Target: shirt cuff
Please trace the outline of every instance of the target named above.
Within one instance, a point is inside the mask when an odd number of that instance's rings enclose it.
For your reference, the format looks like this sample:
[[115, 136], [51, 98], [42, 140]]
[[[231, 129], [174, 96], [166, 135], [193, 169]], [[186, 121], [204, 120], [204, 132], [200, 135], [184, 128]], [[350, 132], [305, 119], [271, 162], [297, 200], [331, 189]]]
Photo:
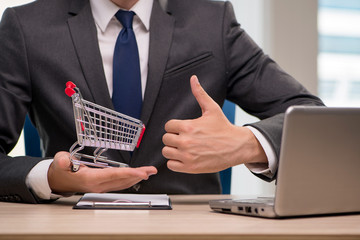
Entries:
[[26, 184], [28, 188], [32, 189], [32, 192], [37, 195], [37, 197], [43, 200], [57, 199], [58, 198], [62, 197], [62, 195], [53, 194], [50, 188], [48, 181], [47, 175], [49, 167], [53, 160], [51, 159], [47, 159], [49, 160], [44, 160], [39, 162], [38, 164], [33, 167], [29, 173], [26, 178]]
[[257, 139], [262, 147], [266, 155], [268, 160], [268, 164], [264, 163], [249, 163], [245, 164], [247, 168], [251, 171], [256, 174], [260, 174], [270, 178], [272, 178], [275, 174], [277, 170], [278, 166], [278, 160], [273, 149], [272, 148], [270, 144], [260, 131], [259, 132], [256, 128], [249, 126], [245, 126], [249, 129], [250, 129]]

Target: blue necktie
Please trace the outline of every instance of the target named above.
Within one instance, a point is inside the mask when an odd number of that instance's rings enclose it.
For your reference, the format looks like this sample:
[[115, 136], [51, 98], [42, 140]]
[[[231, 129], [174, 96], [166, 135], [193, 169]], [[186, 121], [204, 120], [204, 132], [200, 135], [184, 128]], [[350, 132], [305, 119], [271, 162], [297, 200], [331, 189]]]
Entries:
[[127, 11], [119, 10], [115, 15], [117, 19], [122, 23], [123, 28], [118, 36], [115, 47], [113, 62], [113, 94], [112, 99], [115, 110], [119, 112], [135, 118], [140, 119], [142, 103], [141, 80], [138, 49], [134, 32], [132, 28], [132, 24], [135, 13], [131, 11]]

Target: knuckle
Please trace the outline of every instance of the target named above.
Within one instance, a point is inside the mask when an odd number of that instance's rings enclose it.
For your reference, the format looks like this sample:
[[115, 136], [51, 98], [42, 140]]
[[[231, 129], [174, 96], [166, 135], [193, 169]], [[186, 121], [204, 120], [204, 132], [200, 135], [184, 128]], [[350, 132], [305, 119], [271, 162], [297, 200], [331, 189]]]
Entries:
[[167, 122], [166, 122], [164, 126], [165, 131], [168, 132], [169, 126], [171, 120]]
[[192, 133], [194, 130], [194, 126], [190, 123], [192, 122], [186, 121], [184, 121], [181, 126], [181, 131], [187, 133]]
[[179, 147], [183, 149], [188, 149], [189, 147], [194, 145], [194, 140], [192, 138], [184, 137], [180, 139], [179, 142]]
[[170, 160], [168, 160], [166, 164], [167, 164], [168, 169], [175, 171], [175, 169], [173, 169], [172, 161]]
[[171, 170], [177, 172], [181, 169], [178, 168], [178, 165], [176, 161], [170, 160], [168, 161], [167, 162], [167, 167]]
[[169, 157], [168, 152], [168, 147], [163, 147], [162, 151], [162, 155], [166, 158], [168, 158]]
[[166, 134], [164, 134], [162, 138], [162, 141], [166, 146], [168, 142], [169, 135], [167, 132]]
[[166, 132], [169, 132], [172, 127], [174, 124], [175, 120], [171, 119], [173, 120], [170, 120], [166, 122], [164, 128]]
[[194, 164], [194, 158], [192, 154], [187, 152], [188, 153], [184, 153], [184, 158], [183, 158], [185, 163], [188, 165], [193, 166]]

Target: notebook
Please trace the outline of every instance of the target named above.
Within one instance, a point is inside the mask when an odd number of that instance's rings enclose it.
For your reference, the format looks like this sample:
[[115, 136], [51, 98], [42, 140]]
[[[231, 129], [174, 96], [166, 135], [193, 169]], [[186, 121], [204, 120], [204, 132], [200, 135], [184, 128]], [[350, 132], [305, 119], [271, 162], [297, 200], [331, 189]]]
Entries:
[[314, 215], [349, 213], [360, 212], [360, 108], [348, 108], [296, 106], [288, 109], [285, 115], [281, 149], [276, 184], [275, 196], [271, 198], [260, 197], [252, 199], [235, 199], [213, 200], [209, 202], [210, 206], [214, 211], [271, 218], [277, 218]]

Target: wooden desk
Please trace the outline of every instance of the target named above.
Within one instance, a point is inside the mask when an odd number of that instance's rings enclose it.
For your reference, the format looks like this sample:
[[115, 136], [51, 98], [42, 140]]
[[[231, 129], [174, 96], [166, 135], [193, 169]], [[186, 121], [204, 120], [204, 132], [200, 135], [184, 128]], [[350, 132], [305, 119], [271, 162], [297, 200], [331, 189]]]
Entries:
[[9, 203], [0, 202], [0, 239], [84, 239], [88, 240], [97, 239], [150, 239], [154, 240], [171, 239], [199, 239], [204, 240], [219, 239], [223, 240], [230, 239], [312, 239], [360, 239], [360, 215], [355, 215], [278, 220], [274, 220], [217, 213], [212, 211], [208, 205], [208, 199], [224, 198], [224, 195], [204, 195], [202, 196], [171, 196], [174, 210], [73, 210], [72, 207], [80, 196], [60, 200], [51, 204], [40, 204], [36, 205]]

